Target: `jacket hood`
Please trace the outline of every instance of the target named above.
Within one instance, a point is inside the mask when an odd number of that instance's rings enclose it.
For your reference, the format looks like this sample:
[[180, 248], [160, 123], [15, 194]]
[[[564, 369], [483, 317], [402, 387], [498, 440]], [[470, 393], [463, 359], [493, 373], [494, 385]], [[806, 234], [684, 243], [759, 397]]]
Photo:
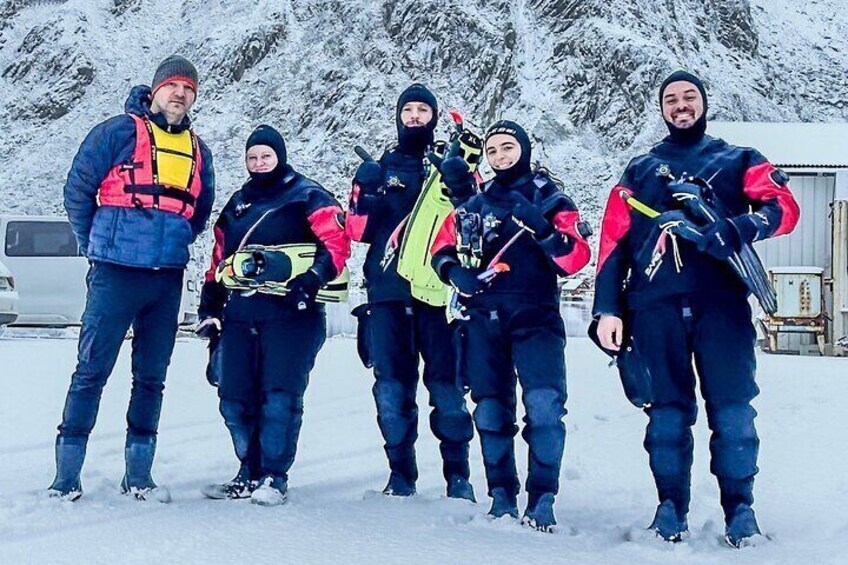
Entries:
[[146, 85], [138, 85], [132, 88], [125, 102], [124, 109], [126, 113], [148, 118], [159, 127], [167, 131], [176, 133], [184, 131], [191, 127], [191, 120], [187, 113], [180, 124], [173, 126], [169, 125], [163, 114], [159, 113], [153, 114], [150, 108], [152, 91], [150, 87]]

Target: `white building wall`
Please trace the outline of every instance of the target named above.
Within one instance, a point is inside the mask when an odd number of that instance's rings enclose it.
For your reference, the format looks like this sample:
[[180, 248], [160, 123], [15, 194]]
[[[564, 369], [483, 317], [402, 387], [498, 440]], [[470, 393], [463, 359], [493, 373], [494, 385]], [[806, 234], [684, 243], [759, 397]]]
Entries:
[[821, 175], [790, 173], [790, 189], [798, 202], [801, 210], [801, 218], [795, 230], [790, 234], [756, 243], [755, 247], [760, 255], [766, 269], [773, 267], [804, 266], [819, 267], [825, 269], [825, 277], [829, 277], [831, 268], [831, 237], [832, 232], [831, 211], [831, 204], [834, 198], [835, 178], [833, 174]]

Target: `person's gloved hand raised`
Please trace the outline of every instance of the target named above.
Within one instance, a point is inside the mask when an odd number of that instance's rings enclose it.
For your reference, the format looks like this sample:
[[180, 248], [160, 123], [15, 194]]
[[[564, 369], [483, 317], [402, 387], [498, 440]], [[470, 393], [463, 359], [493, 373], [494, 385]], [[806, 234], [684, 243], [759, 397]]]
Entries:
[[549, 236], [553, 232], [554, 228], [552, 224], [545, 218], [540, 207], [535, 203], [531, 202], [522, 194], [516, 191], [511, 191], [508, 196], [514, 204], [511, 214], [518, 223], [533, 233], [537, 239], [543, 239]]
[[469, 169], [467, 162], [460, 155], [449, 153], [443, 157], [431, 151], [427, 154], [427, 158], [440, 174], [441, 182], [446, 189], [445, 194], [457, 205], [475, 194], [477, 184]]
[[364, 160], [358, 167], [355, 173], [354, 179], [354, 183], [358, 185], [363, 193], [369, 195], [377, 195], [381, 193], [383, 188], [384, 176], [381, 165], [376, 161], [370, 158]]
[[298, 310], [304, 310], [315, 304], [318, 291], [322, 285], [319, 277], [313, 270], [309, 270], [297, 276], [288, 281], [287, 286], [289, 290], [283, 298], [284, 302], [292, 306]]
[[474, 178], [468, 169], [468, 165], [462, 157], [455, 155], [444, 160], [439, 170], [442, 174], [442, 179], [447, 186], [453, 191], [455, 187], [458, 188], [464, 188], [470, 183], [474, 183]]

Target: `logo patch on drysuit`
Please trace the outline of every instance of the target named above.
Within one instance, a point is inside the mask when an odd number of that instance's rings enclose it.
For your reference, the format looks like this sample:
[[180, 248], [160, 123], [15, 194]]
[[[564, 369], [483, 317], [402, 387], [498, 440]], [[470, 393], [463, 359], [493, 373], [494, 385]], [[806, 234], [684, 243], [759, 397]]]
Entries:
[[405, 188], [405, 186], [398, 177], [393, 175], [394, 176], [389, 177], [386, 182], [386, 186], [391, 189]]
[[235, 217], [240, 217], [244, 215], [250, 207], [252, 203], [242, 201], [237, 204], [234, 210]]
[[502, 222], [494, 214], [490, 213], [483, 218], [483, 228], [487, 231], [497, 228]]
[[656, 176], [661, 177], [666, 177], [672, 175], [669, 165], [665, 164], [661, 164], [655, 171]]

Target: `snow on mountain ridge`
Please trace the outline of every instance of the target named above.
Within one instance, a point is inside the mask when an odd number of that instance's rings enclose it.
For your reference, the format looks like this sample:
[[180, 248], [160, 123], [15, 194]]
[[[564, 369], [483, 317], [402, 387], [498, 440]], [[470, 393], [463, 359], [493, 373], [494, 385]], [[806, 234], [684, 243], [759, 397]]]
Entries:
[[357, 159], [351, 150], [358, 142], [376, 154], [394, 139], [394, 105], [398, 92], [414, 79], [425, 82], [438, 94], [442, 107], [459, 106], [480, 129], [498, 117], [513, 117], [527, 126], [537, 143], [535, 153], [564, 177], [569, 190], [589, 218], [597, 221], [605, 194], [629, 158], [665, 134], [656, 109], [656, 86], [668, 71], [683, 66], [701, 74], [709, 85], [712, 119], [846, 121], [848, 97], [845, 75], [848, 59], [848, 17], [835, 0], [812, 0], [801, 6], [787, 0], [640, 0], [611, 2], [600, 0], [533, 0], [486, 2], [475, 0], [369, 2], [328, 0], [239, 3], [188, 1], [175, 5], [165, 0], [69, 0], [61, 3], [0, 0], [0, 92], [5, 129], [0, 147], [0, 190], [5, 195], [0, 212], [51, 213], [61, 212], [61, 188], [72, 157], [86, 132], [99, 120], [121, 111], [130, 86], [149, 81], [157, 62], [176, 51], [195, 61], [201, 73], [200, 96], [193, 112], [198, 131], [214, 151], [219, 188], [218, 209], [243, 180], [243, 141], [258, 122], [272, 123], [286, 135], [292, 163], [344, 199]]

